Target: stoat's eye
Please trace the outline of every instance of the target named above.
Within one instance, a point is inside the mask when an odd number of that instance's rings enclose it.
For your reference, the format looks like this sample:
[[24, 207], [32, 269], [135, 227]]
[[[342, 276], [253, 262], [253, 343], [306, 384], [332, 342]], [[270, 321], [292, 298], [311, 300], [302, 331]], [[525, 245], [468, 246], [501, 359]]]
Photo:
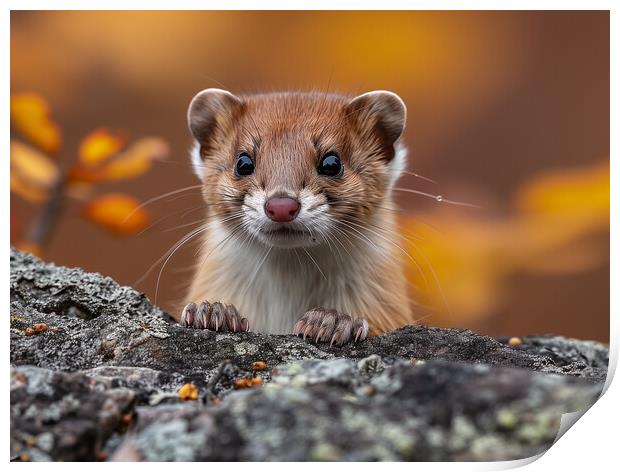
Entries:
[[235, 167], [235, 174], [240, 177], [249, 176], [254, 172], [254, 163], [252, 159], [246, 152], [240, 154], [237, 160]]
[[342, 175], [344, 168], [339, 157], [335, 152], [329, 152], [323, 156], [319, 162], [318, 169], [317, 168], [318, 174], [333, 177], [337, 177]]

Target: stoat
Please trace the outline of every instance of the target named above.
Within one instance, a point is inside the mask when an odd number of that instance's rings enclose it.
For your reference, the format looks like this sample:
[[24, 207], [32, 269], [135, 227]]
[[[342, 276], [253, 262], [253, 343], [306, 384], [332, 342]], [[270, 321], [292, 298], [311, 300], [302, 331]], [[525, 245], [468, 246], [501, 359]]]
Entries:
[[336, 94], [287, 92], [239, 96], [213, 87], [196, 94], [188, 109], [188, 123], [195, 142], [192, 160], [195, 171], [202, 182], [207, 212], [205, 223], [197, 230], [203, 234], [203, 243], [180, 322], [189, 327], [233, 331], [248, 330], [267, 333], [294, 333], [315, 341], [342, 344], [412, 323], [391, 190], [406, 166], [406, 151], [400, 140], [406, 121], [406, 106], [392, 91], [374, 91], [352, 98]]

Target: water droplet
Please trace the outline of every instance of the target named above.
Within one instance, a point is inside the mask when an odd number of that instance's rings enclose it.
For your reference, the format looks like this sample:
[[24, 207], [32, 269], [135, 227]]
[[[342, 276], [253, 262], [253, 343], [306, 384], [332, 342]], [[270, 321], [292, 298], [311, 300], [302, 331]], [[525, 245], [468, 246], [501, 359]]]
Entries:
[[435, 197], [438, 202], [442, 202], [443, 201], [443, 197], [440, 195], [439, 195]]

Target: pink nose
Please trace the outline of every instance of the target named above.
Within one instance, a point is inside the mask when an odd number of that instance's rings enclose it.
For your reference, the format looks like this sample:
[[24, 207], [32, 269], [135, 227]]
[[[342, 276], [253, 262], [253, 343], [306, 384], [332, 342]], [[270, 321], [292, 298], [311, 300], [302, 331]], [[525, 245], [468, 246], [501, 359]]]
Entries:
[[289, 222], [295, 219], [299, 211], [300, 207], [299, 202], [295, 199], [287, 197], [272, 197], [265, 204], [265, 212], [270, 219], [277, 222]]

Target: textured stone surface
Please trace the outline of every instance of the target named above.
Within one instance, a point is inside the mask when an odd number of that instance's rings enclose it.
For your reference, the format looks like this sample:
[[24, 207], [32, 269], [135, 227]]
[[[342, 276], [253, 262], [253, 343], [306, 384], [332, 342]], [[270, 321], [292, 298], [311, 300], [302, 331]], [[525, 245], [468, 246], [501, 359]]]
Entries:
[[49, 460], [53, 459], [72, 460], [105, 459], [101, 448], [115, 432], [124, 430], [133, 411], [136, 395], [131, 389], [107, 388], [88, 376], [78, 373], [55, 372], [50, 370], [34, 367], [21, 367], [11, 370], [11, 456], [23, 460]]
[[[494, 460], [527, 457], [545, 450], [554, 440], [562, 413], [587, 407], [597, 399], [607, 372], [607, 347], [598, 343], [548, 336], [528, 336], [517, 346], [510, 346], [506, 340], [477, 335], [467, 330], [410, 326], [342, 348], [314, 345], [293, 336], [214, 332], [182, 328], [138, 292], [101, 275], [44, 264], [32, 256], [13, 250], [11, 254], [11, 452], [13, 460], [101, 460], [108, 458], [135, 460]], [[177, 390], [187, 382], [198, 386], [199, 400], [180, 402]], [[266, 362], [266, 370], [253, 371], [255, 361]], [[236, 389], [256, 377], [252, 388]], [[45, 327], [33, 335], [34, 325], [45, 323]]]

